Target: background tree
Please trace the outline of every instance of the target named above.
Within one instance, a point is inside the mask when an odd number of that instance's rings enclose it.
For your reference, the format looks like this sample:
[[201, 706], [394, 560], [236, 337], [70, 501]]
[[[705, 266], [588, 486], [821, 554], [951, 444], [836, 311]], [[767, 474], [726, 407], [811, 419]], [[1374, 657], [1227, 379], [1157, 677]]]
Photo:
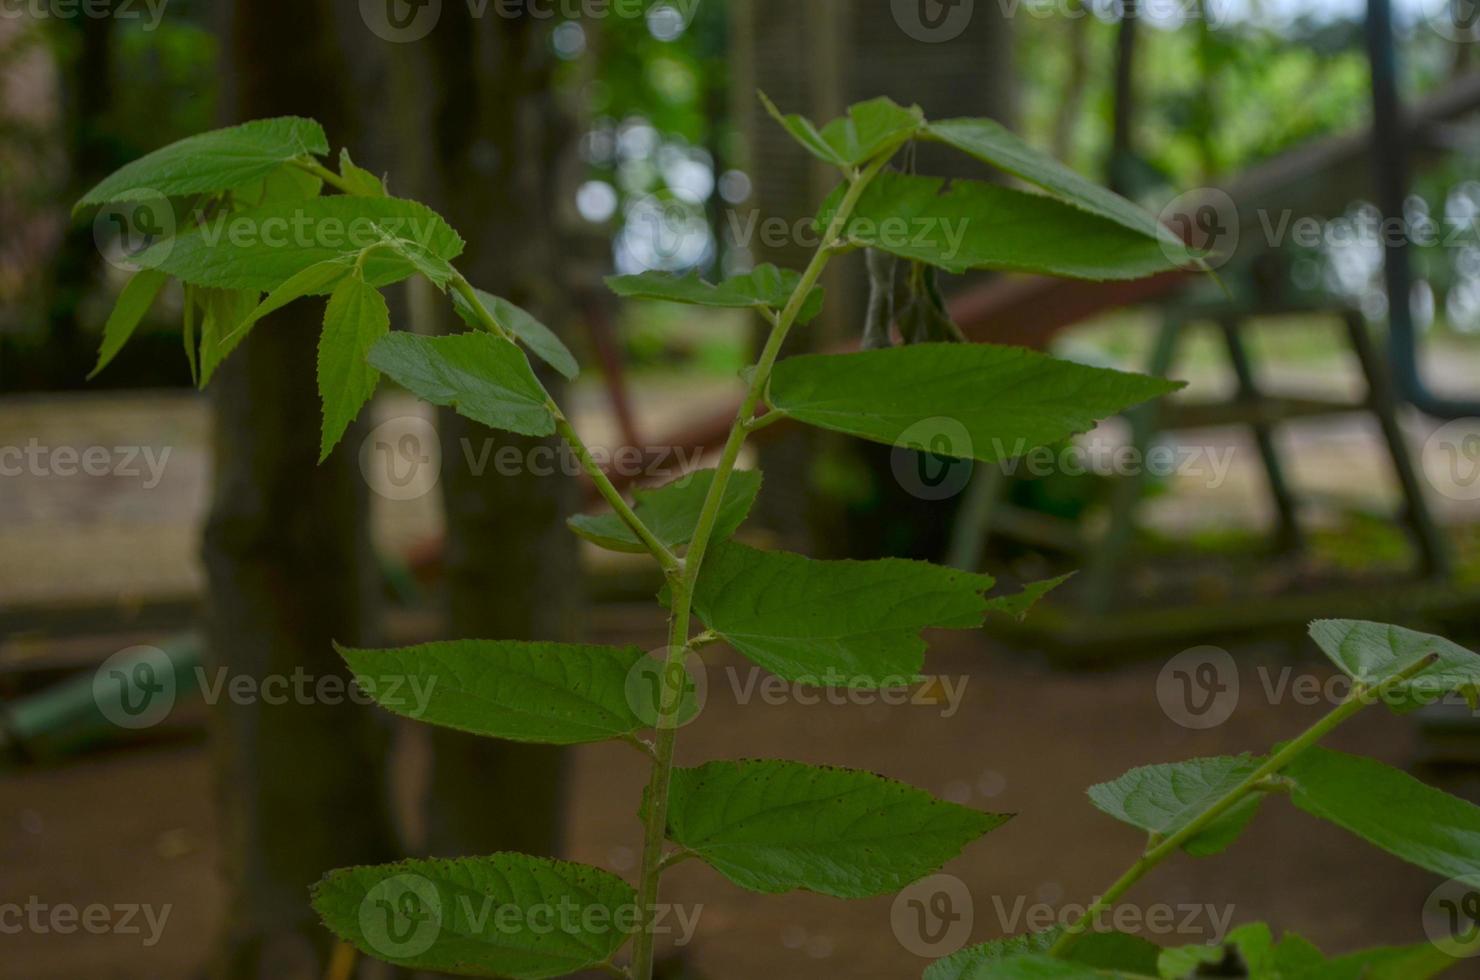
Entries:
[[[392, 47], [393, 89], [402, 103], [395, 141], [412, 185], [400, 190], [451, 216], [468, 244], [459, 264], [475, 286], [517, 303], [558, 330], [567, 313], [568, 265], [559, 259], [558, 203], [571, 197], [559, 174], [573, 132], [553, 86], [549, 17], [473, 15], [469, 5], [445, 4], [435, 28], [422, 40]], [[476, 472], [473, 460], [494, 458], [483, 447], [515, 445], [526, 462], [540, 441], [486, 429], [448, 410], [439, 416], [443, 460], [442, 487], [447, 529], [444, 558], [449, 635], [454, 637], [575, 639], [579, 631], [576, 551], [563, 519], [578, 507], [578, 485], [566, 474], [501, 476], [491, 464]], [[426, 848], [433, 854], [483, 853], [511, 849], [550, 855], [560, 846], [561, 751], [546, 747], [499, 743], [446, 730], [433, 731]], [[454, 329], [446, 302], [413, 304], [435, 330]], [[507, 787], [518, 786], [518, 806], [497, 805]], [[558, 400], [560, 376], [545, 371], [541, 379]]]
[[[322, 308], [304, 303], [289, 306], [262, 321], [220, 369], [211, 386], [215, 476], [202, 553], [209, 578], [208, 666], [260, 679], [302, 671], [313, 677], [345, 673], [330, 642], [358, 642], [374, 634], [375, 567], [368, 534], [367, 489], [356, 468], [360, 436], [353, 429], [324, 465], [316, 465], [320, 443], [318, 398], [314, 368]], [[330, 941], [307, 905], [308, 887], [336, 863], [393, 858], [398, 850], [389, 813], [383, 719], [359, 704], [236, 704], [224, 698], [211, 711], [229, 905], [213, 972], [222, 979], [321, 977]], [[229, 122], [287, 114], [312, 115], [339, 139], [351, 143], [355, 127], [343, 87], [343, 64], [331, 25], [331, 0], [236, 0], [225, 7], [222, 116]]]

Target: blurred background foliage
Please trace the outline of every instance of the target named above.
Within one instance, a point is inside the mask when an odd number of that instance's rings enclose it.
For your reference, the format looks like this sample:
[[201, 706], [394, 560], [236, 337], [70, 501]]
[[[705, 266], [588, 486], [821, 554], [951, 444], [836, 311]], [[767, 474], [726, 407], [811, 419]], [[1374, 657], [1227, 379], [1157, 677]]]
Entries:
[[[5, 218], [5, 272], [0, 277], [0, 340], [11, 357], [7, 388], [70, 387], [83, 377], [118, 277], [78, 276], [59, 253], [88, 247], [57, 204], [90, 178], [169, 140], [210, 127], [216, 119], [218, 45], [204, 0], [177, 0], [155, 29], [141, 19], [6, 20], [0, 27], [6, 148], [0, 155], [0, 212]], [[744, 205], [752, 194], [726, 61], [731, 6], [718, 0], [653, 5], [642, 16], [560, 22], [549, 34], [563, 97], [585, 122], [574, 210], [594, 233], [610, 238], [612, 265], [620, 271], [696, 268], [712, 274], [742, 270], [751, 260], [721, 235], [724, 209]], [[1143, 4], [1138, 42], [1131, 191], [1154, 210], [1187, 189], [1217, 182], [1311, 139], [1361, 126], [1370, 112], [1360, 4], [1200, 0], [1200, 17], [1176, 13], [1173, 4]], [[1013, 19], [1019, 127], [1028, 138], [1092, 177], [1107, 176], [1113, 125], [1115, 45], [1121, 17], [1119, 0], [1021, 2]], [[1466, 334], [1480, 332], [1480, 250], [1472, 242], [1461, 248], [1419, 247], [1417, 310], [1421, 324]], [[712, 342], [687, 343], [680, 324], [642, 307], [640, 316], [625, 316], [624, 341], [636, 367], [692, 358], [700, 368], [732, 369], [743, 347], [734, 330], [715, 329]], [[1299, 288], [1379, 303], [1380, 249], [1359, 233], [1352, 242], [1312, 249], [1288, 266]], [[1417, 7], [1398, 5], [1400, 55], [1408, 98], [1421, 97], [1468, 68], [1474, 45], [1453, 44], [1423, 26]], [[1438, 222], [1472, 222], [1480, 209], [1480, 188], [1469, 160], [1461, 157], [1417, 180], [1409, 216]], [[122, 385], [181, 380], [182, 365], [141, 352], [101, 382]], [[1343, 219], [1358, 226], [1372, 209], [1359, 200]], [[112, 32], [102, 54], [89, 32]]]

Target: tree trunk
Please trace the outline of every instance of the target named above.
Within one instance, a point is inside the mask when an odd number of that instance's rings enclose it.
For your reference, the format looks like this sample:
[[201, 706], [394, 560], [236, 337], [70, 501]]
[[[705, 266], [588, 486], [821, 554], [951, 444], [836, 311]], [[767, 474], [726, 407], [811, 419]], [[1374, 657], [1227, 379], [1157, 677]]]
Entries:
[[[568, 195], [557, 177], [571, 135], [551, 85], [547, 18], [472, 16], [464, 4], [446, 4], [435, 30], [422, 42], [404, 45], [408, 77], [421, 85], [419, 123], [431, 131], [411, 140], [432, 156], [409, 169], [424, 176], [415, 192], [448, 217], [468, 241], [458, 265], [476, 286], [520, 304], [560, 332], [572, 308], [566, 294], [556, 216]], [[578, 504], [577, 483], [559, 468], [545, 474], [537, 447], [552, 451], [556, 444], [487, 429], [445, 410], [438, 419], [443, 443], [443, 490], [447, 529], [445, 559], [450, 632], [459, 638], [576, 639], [581, 596], [574, 540], [563, 520]], [[510, 850], [549, 855], [560, 848], [563, 751], [505, 743], [434, 728], [426, 847], [433, 854], [450, 855]], [[499, 449], [515, 445], [526, 464], [517, 475], [503, 475], [491, 464]], [[456, 329], [446, 302], [436, 297], [437, 329]], [[546, 387], [560, 401], [559, 377], [535, 362]]]
[[[362, 645], [370, 638], [376, 578], [367, 525], [366, 487], [357, 470], [356, 453], [364, 431], [352, 426], [339, 449], [320, 467], [315, 357], [322, 304], [297, 303], [265, 319], [222, 366], [211, 388], [216, 475], [203, 549], [209, 580], [208, 640], [212, 668], [261, 683], [269, 678], [349, 678], [330, 641]], [[331, 940], [308, 905], [308, 887], [330, 868], [396, 857], [385, 766], [386, 730], [383, 718], [344, 697], [314, 695], [278, 705], [221, 698], [211, 712], [229, 904], [213, 975], [233, 979], [321, 977]], [[352, 140], [326, 0], [239, 0], [228, 7], [225, 112], [230, 121], [285, 114], [311, 115], [323, 123], [334, 142]]]
[[[107, 117], [112, 104], [114, 51], [114, 17], [105, 15], [75, 18], [75, 22], [62, 21], [69, 36], [67, 42], [75, 48], [65, 81], [64, 100], [71, 166], [64, 199], [74, 200], [122, 163], [106, 132]], [[70, 387], [75, 383], [77, 366], [88, 363], [92, 338], [83, 336], [77, 314], [101, 263], [91, 224], [73, 223], [68, 227], [51, 262], [44, 304], [47, 330], [39, 387], [55, 386]]]

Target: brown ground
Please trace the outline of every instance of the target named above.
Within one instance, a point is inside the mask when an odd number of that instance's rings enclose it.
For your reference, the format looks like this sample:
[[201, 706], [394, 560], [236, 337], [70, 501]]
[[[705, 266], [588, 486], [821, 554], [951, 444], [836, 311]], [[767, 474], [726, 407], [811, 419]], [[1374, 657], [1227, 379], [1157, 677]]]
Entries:
[[[737, 705], [722, 668], [714, 672], [708, 708], [681, 736], [681, 762], [754, 755], [868, 767], [976, 807], [1021, 814], [946, 868], [971, 887], [975, 940], [1020, 930], [996, 906], [1079, 903], [1114, 879], [1136, 854], [1140, 837], [1091, 808], [1082, 789], [1137, 764], [1264, 747], [1300, 729], [1320, 708], [1269, 704], [1247, 660], [1242, 701], [1230, 722], [1196, 733], [1170, 722], [1157, 703], [1157, 669], [1174, 650], [1147, 650], [1147, 664], [1099, 674], [1051, 673], [1031, 654], [1006, 650], [983, 636], [956, 636], [938, 646], [928, 669], [970, 678], [965, 704], [953, 718], [930, 706]], [[198, 736], [80, 758], [64, 766], [0, 773], [0, 978], [193, 978], [222, 913], [206, 751]], [[131, 476], [9, 476], [0, 497], [0, 611], [59, 602], [192, 598], [200, 589], [196, 534], [209, 475], [203, 404], [192, 396], [141, 394], [5, 400], [0, 416], [0, 445], [148, 447], [173, 451], [158, 487]], [[1420, 910], [1435, 881], [1274, 800], [1235, 850], [1213, 859], [1177, 861], [1131, 894], [1134, 904], [1203, 901], [1232, 906], [1234, 923], [1265, 917], [1332, 948], [1422, 940]], [[741, 891], [702, 866], [689, 862], [671, 872], [666, 895], [675, 903], [704, 905], [690, 959], [704, 977], [917, 977], [923, 962], [902, 945], [892, 924], [890, 899], [848, 903], [805, 894], [764, 898]], [[635, 813], [645, 763], [627, 747], [599, 746], [575, 750], [567, 856], [631, 875], [638, 835]], [[1391, 484], [1368, 427], [1357, 421], [1287, 433], [1301, 488], [1382, 510], [1392, 503]], [[1246, 526], [1265, 516], [1259, 470], [1241, 435], [1222, 431], [1204, 433], [1208, 446], [1240, 445], [1234, 471], [1221, 488], [1180, 481], [1146, 513], [1158, 528]], [[49, 904], [138, 903], [171, 909], [159, 944], [146, 948], [138, 935], [8, 933], [5, 905], [35, 899]], [[1412, 724], [1371, 711], [1340, 732], [1334, 743], [1400, 764], [1414, 760], [1416, 741]], [[377, 536], [392, 553], [439, 530], [433, 494], [408, 502], [377, 501]], [[20, 667], [28, 655], [61, 656], [46, 637], [0, 637], [0, 661]], [[1433, 503], [1447, 520], [1473, 520], [1476, 503], [1445, 496], [1438, 486]], [[639, 409], [650, 428], [684, 410], [639, 393]], [[584, 391], [581, 424], [599, 437], [599, 393]], [[658, 634], [617, 627], [602, 636], [659, 645]], [[404, 399], [386, 398], [377, 407], [381, 418], [416, 411]], [[1440, 365], [1473, 379], [1475, 354]], [[1201, 932], [1155, 937], [1167, 945], [1209, 938]], [[1261, 651], [1277, 664], [1291, 651]]]
[[[774, 756], [875, 769], [972, 806], [1020, 814], [946, 867], [970, 886], [978, 940], [1012, 929], [996, 909], [1017, 903], [1077, 903], [1112, 881], [1134, 856], [1140, 837], [1092, 809], [1082, 789], [1137, 764], [1264, 747], [1300, 729], [1321, 708], [1268, 704], [1250, 659], [1243, 665], [1243, 696], [1230, 722], [1201, 733], [1173, 724], [1157, 705], [1157, 663], [1092, 675], [1051, 672], [1030, 657], [992, 648], [984, 638], [957, 636], [937, 645], [929, 669], [948, 675], [971, 674], [963, 707], [949, 719], [933, 706], [737, 705], [723, 665], [712, 668], [708, 708], [680, 737], [681, 762], [744, 756]], [[0, 862], [5, 870], [5, 901], [24, 901], [33, 895], [48, 903], [145, 903], [173, 908], [159, 944], [145, 949], [141, 936], [4, 935], [0, 976], [66, 980], [80, 977], [169, 978], [194, 976], [221, 912], [206, 754], [199, 742], [187, 741], [97, 755], [63, 766], [0, 777]], [[1275, 800], [1234, 850], [1212, 859], [1180, 859], [1131, 894], [1133, 904], [1204, 902], [1231, 907], [1233, 923], [1267, 918], [1337, 951], [1367, 944], [1422, 941], [1421, 908], [1435, 880]], [[702, 904], [697, 938], [687, 952], [703, 977], [910, 977], [925, 964], [896, 939], [889, 898], [851, 903], [805, 894], [765, 898], [741, 891], [695, 861], [671, 871], [665, 898], [687, 905]], [[645, 764], [629, 747], [605, 745], [576, 750], [567, 857], [631, 874], [638, 832], [634, 815]], [[1342, 730], [1332, 744], [1402, 764], [1414, 758], [1413, 727], [1374, 709]], [[1209, 939], [1205, 916], [1192, 933], [1156, 936], [1164, 945]]]

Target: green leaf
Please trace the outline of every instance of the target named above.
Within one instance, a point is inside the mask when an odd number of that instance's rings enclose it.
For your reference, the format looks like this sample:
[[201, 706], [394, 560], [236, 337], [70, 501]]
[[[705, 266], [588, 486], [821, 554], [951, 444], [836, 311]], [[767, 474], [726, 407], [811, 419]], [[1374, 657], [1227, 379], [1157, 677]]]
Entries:
[[967, 445], [952, 445], [950, 455], [990, 462], [1011, 458], [1092, 428], [1096, 422], [1149, 399], [1177, 390], [1182, 383], [1068, 362], [1021, 348], [982, 344], [921, 344], [851, 353], [794, 356], [778, 362], [769, 381], [768, 402], [775, 410], [809, 424], [880, 442], [925, 450], [933, 448], [906, 438], [920, 422], [947, 420], [964, 430]]
[[200, 289], [196, 291], [203, 313], [201, 324], [200, 357], [200, 384], [203, 389], [210, 381], [219, 365], [246, 336], [246, 331], [237, 330], [238, 326], [258, 304], [260, 296], [255, 290]]
[[446, 292], [448, 286], [458, 275], [454, 267], [446, 260], [412, 243], [398, 240], [387, 243], [386, 248], [402, 258], [417, 272], [421, 274], [441, 291]]
[[[1158, 959], [1159, 977], [1180, 980], [1187, 977], [1205, 975], [1202, 967], [1216, 967], [1226, 961], [1242, 966], [1242, 971], [1233, 975], [1273, 979], [1279, 976], [1277, 969], [1277, 951], [1269, 926], [1263, 923], [1251, 923], [1237, 928], [1229, 933], [1224, 943], [1216, 945], [1197, 944], [1163, 950]], [[1218, 976], [1219, 972], [1211, 972], [1207, 975]]]
[[1438, 654], [1438, 660], [1434, 664], [1390, 691], [1383, 700], [1398, 711], [1404, 712], [1435, 701], [1452, 692], [1459, 692], [1473, 709], [1480, 705], [1480, 656], [1446, 639], [1392, 625], [1352, 620], [1320, 620], [1312, 623], [1309, 630], [1311, 637], [1337, 666], [1355, 681], [1367, 687], [1374, 687], [1430, 654]]
[[1139, 936], [1114, 931], [1096, 932], [1088, 932], [1073, 946], [1067, 955], [1067, 959], [1099, 969], [1136, 972], [1154, 975], [1161, 948], [1154, 943]]
[[1103, 969], [1073, 960], [1053, 958], [1043, 953], [1024, 953], [991, 960], [975, 965], [971, 972], [962, 975], [970, 980], [1143, 980], [1147, 975], [1115, 968]]
[[[1155, 835], [1166, 836], [1176, 833], [1252, 774], [1264, 760], [1244, 755], [1236, 757], [1215, 757], [1134, 768], [1114, 780], [1090, 787], [1087, 794], [1098, 808], [1117, 819]], [[1184, 844], [1184, 850], [1195, 856], [1208, 856], [1224, 850], [1239, 836], [1258, 808], [1262, 795], [1254, 792]]]
[[367, 361], [370, 349], [389, 334], [389, 308], [379, 291], [355, 276], [341, 281], [330, 296], [318, 347], [317, 366], [318, 385], [323, 407], [323, 421], [320, 463], [326, 458], [341, 439], [348, 426], [373, 395], [380, 376]]
[[1480, 807], [1429, 786], [1411, 776], [1375, 760], [1316, 747], [1306, 751], [1282, 771], [1292, 784], [1291, 799], [1300, 809], [1335, 824], [1402, 859], [1440, 875], [1480, 888]]
[[342, 148], [339, 160], [340, 175], [348, 187], [348, 193], [358, 196], [375, 197], [388, 197], [383, 181], [373, 173], [354, 164], [347, 148]]
[[647, 726], [632, 707], [626, 690], [630, 674], [647, 657], [640, 648], [499, 640], [453, 640], [395, 649], [365, 650], [335, 646], [365, 690], [378, 703], [394, 713], [426, 723], [505, 740], [567, 745], [621, 738]]
[[990, 597], [987, 603], [988, 611], [1003, 614], [1021, 620], [1042, 597], [1073, 577], [1075, 573], [1071, 572], [1057, 577], [1026, 584], [1018, 593]]
[[1186, 254], [1186, 261], [1191, 262], [1193, 257], [1174, 233], [1151, 214], [1125, 198], [1092, 182], [1024, 141], [994, 120], [963, 118], [929, 123], [924, 136], [937, 139], [986, 163], [1045, 190], [1058, 199], [1082, 210], [1117, 223], [1144, 236], [1160, 240]]
[[91, 205], [150, 198], [156, 195], [173, 196], [229, 190], [266, 176], [294, 158], [329, 152], [323, 129], [314, 120], [295, 117], [279, 117], [251, 122], [188, 137], [131, 162], [112, 173], [86, 193], [74, 207], [74, 212]]
[[[679, 549], [690, 542], [715, 473], [712, 468], [688, 474], [655, 489], [640, 489], [633, 492], [633, 510], [659, 541], [670, 549]], [[713, 534], [714, 539], [726, 539], [743, 523], [760, 490], [761, 474], [757, 470], [737, 470], [732, 472], [725, 488]], [[595, 515], [578, 515], [568, 519], [567, 524], [576, 534], [601, 547], [618, 552], [645, 553], [647, 549], [627, 525], [614, 513], [606, 512]]]
[[404, 279], [439, 261], [443, 266], [462, 251], [463, 241], [436, 213], [416, 202], [395, 198], [363, 198], [338, 195], [299, 201], [280, 202], [248, 210], [222, 213], [180, 235], [155, 244], [138, 258], [139, 264], [159, 269], [190, 283], [219, 288], [253, 289], [270, 293], [312, 265], [333, 260], [354, 262], [365, 252], [361, 267], [364, 281], [378, 288]]
[[347, 868], [329, 872], [312, 890], [312, 905], [331, 931], [366, 954], [400, 966], [456, 975], [511, 977], [530, 980], [564, 975], [604, 963], [622, 947], [636, 927], [635, 891], [615, 875], [586, 865], [513, 853], [497, 853], [489, 856], [446, 860], [412, 860], [386, 865]]
[[1459, 960], [1433, 944], [1428, 942], [1404, 947], [1382, 947], [1351, 953], [1301, 971], [1291, 971], [1286, 974], [1291, 980], [1423, 980], [1440, 975], [1458, 964]]
[[89, 374], [88, 379], [95, 377], [117, 355], [149, 310], [169, 278], [166, 274], [150, 268], [142, 268], [131, 277], [121, 291], [117, 301], [105, 324], [97, 364]]
[[320, 178], [293, 164], [284, 164], [271, 172], [240, 187], [232, 188], [230, 192], [231, 201], [239, 209], [260, 207], [270, 204], [310, 199], [319, 196], [324, 183]]
[[[297, 299], [312, 295], [329, 294], [354, 268], [353, 260], [347, 257], [341, 257], [313, 264], [296, 273], [271, 292], [233, 328], [233, 333], [245, 334], [259, 320]], [[233, 343], [239, 343], [239, 336]]]
[[813, 123], [801, 115], [785, 115], [761, 92], [759, 96], [768, 112], [802, 146], [819, 159], [843, 168], [855, 167], [872, 159], [882, 152], [895, 150], [920, 130], [925, 117], [918, 106], [902, 107], [887, 98], [880, 97], [850, 106], [847, 115], [829, 123], [819, 131]]
[[1058, 928], [1041, 932], [1001, 938], [963, 948], [953, 954], [935, 961], [923, 972], [922, 980], [974, 980], [987, 975], [990, 968], [1006, 958], [1033, 953], [1046, 953], [1062, 932]]
[[987, 813], [935, 799], [919, 789], [866, 772], [775, 760], [715, 761], [696, 768], [673, 770], [668, 815], [668, 836], [742, 887], [766, 894], [802, 889], [841, 898], [861, 898], [890, 893], [940, 868], [967, 844], [1010, 819], [1010, 814]]
[[[862, 193], [842, 235], [848, 245], [870, 247], [957, 273], [978, 269], [1025, 272], [1088, 280], [1129, 280], [1182, 268], [1193, 259], [1182, 259], [1186, 249], [1146, 235], [1047, 196], [969, 180], [953, 181], [886, 171], [879, 174]], [[826, 203], [818, 220], [819, 227], [827, 227], [842, 195], [841, 188]]]
[[1298, 936], [1294, 933], [1287, 933], [1274, 948], [1274, 969], [1290, 976], [1304, 976], [1305, 971], [1317, 970], [1328, 962], [1325, 953], [1320, 952], [1320, 947], [1303, 936]]
[[1274, 948], [1274, 965], [1277, 970], [1297, 974], [1301, 971], [1321, 966], [1327, 962], [1326, 958], [1317, 946], [1295, 933], [1286, 932], [1280, 941]]
[[1328, 959], [1313, 944], [1291, 932], [1275, 945], [1269, 927], [1259, 922], [1235, 929], [1221, 946], [1193, 945], [1162, 950], [1157, 973], [1164, 980], [1184, 980], [1189, 977], [1228, 975], [1215, 969], [1226, 962], [1241, 975], [1260, 980], [1423, 980], [1438, 975], [1457, 961], [1430, 943], [1404, 947], [1380, 947]]
[[182, 331], [183, 345], [191, 375], [192, 385], [199, 385], [198, 345], [196, 319], [199, 289], [187, 283], [183, 288]]
[[433, 404], [454, 408], [459, 414], [490, 427], [531, 436], [546, 436], [555, 432], [556, 421], [548, 406], [548, 397], [531, 368], [525, 355], [510, 342], [486, 333], [468, 333], [432, 338], [397, 332], [381, 339], [370, 351], [370, 364], [421, 398]]
[[[991, 975], [991, 970], [1004, 959], [1025, 954], [1045, 953], [1062, 933], [1061, 927], [1050, 930], [995, 940], [965, 948], [952, 955], [936, 961], [924, 972], [922, 980], [977, 980]], [[1160, 947], [1140, 937], [1114, 931], [1085, 933], [1068, 952], [1066, 961], [1096, 970], [1116, 970], [1155, 975]]]
[[785, 679], [808, 684], [868, 688], [905, 685], [916, 679], [927, 646], [919, 634], [924, 628], [971, 629], [982, 624], [988, 604], [982, 594], [993, 585], [992, 577], [905, 559], [825, 561], [790, 553], [758, 550], [731, 541], [710, 547], [693, 593], [693, 612], [743, 655]]
[[[523, 309], [509, 301], [475, 288], [475, 293], [484, 308], [501, 327], [512, 334], [534, 354], [566, 378], [573, 380], [579, 375], [579, 366], [574, 356], [554, 331]], [[460, 294], [453, 293], [454, 308], [467, 324], [477, 329], [486, 329], [483, 321], [474, 313]]]
[[[607, 277], [606, 283], [616, 295], [626, 298], [644, 299], [720, 308], [747, 308], [779, 310], [785, 307], [802, 280], [800, 273], [764, 263], [747, 274], [731, 276], [715, 286], [703, 281], [696, 270], [682, 276], [654, 271], [633, 275]], [[814, 286], [799, 310], [796, 322], [803, 325], [820, 313], [823, 303], [823, 289]]]

